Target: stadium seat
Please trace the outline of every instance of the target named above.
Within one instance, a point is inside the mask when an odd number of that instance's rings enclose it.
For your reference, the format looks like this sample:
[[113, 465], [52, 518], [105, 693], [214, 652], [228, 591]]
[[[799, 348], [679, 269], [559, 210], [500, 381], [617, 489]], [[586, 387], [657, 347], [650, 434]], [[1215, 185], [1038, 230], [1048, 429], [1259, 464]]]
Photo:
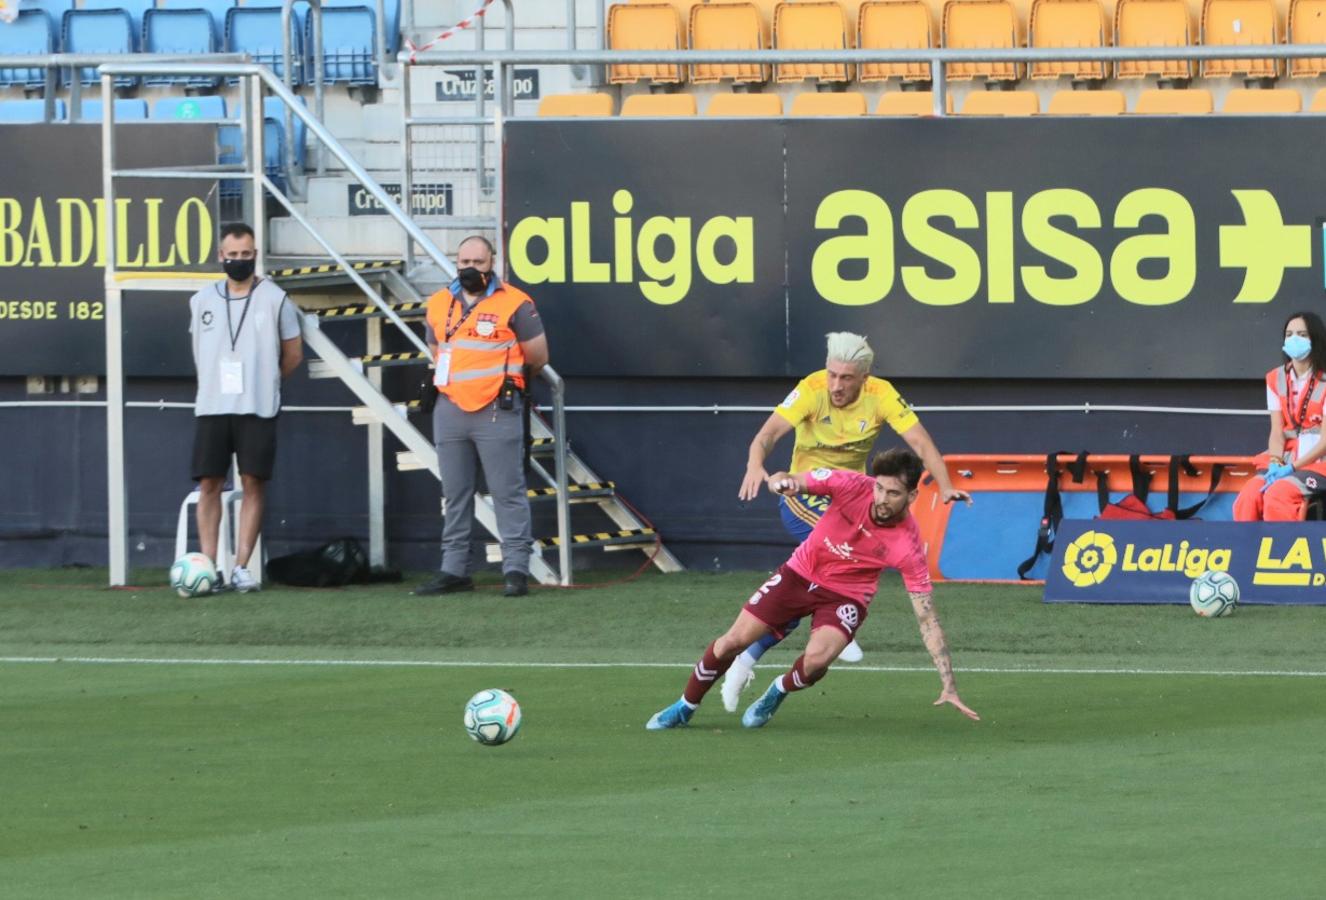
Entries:
[[[1105, 40], [1105, 16], [1099, 0], [1034, 0], [1031, 7], [1029, 30], [1029, 46], [1036, 48], [1062, 47], [1069, 48], [1102, 47]], [[1104, 80], [1107, 76], [1105, 62], [1078, 62], [1057, 61], [1031, 63], [1030, 76], [1035, 79], [1069, 76], [1077, 80]]]
[[[1293, 44], [1326, 44], [1326, 0], [1292, 0], [1289, 9], [1287, 42]], [[1289, 59], [1288, 70], [1290, 77], [1315, 77], [1326, 73], [1326, 57]]]
[[[607, 36], [609, 48], [613, 50], [678, 50], [686, 47], [683, 23], [675, 7], [666, 3], [648, 3], [629, 4], [615, 3], [609, 9], [607, 23]], [[628, 84], [643, 80], [663, 84], [681, 83], [684, 79], [685, 67], [680, 65], [638, 64], [611, 65], [608, 80], [613, 84]]]
[[[930, 49], [935, 44], [934, 25], [929, 6], [921, 0], [869, 0], [858, 7], [857, 46], [863, 49]], [[930, 82], [932, 73], [929, 65], [923, 62], [909, 63], [870, 63], [859, 66], [859, 80], [863, 82], [885, 81], [894, 77], [913, 82]]]
[[[65, 13], [62, 26], [62, 45], [66, 53], [87, 54], [129, 54], [135, 52], [137, 40], [132, 17], [126, 10], [120, 8], [108, 9], [95, 9], [86, 8], [71, 10]], [[94, 66], [77, 69], [77, 77], [82, 84], [101, 83]], [[130, 88], [138, 84], [136, 76], [118, 76], [113, 80], [116, 87]]]
[[[283, 52], [281, 30], [282, 10], [278, 7], [260, 7], [247, 6], [232, 8], [226, 12], [226, 51], [248, 53], [253, 62], [270, 67], [276, 76], [284, 78]], [[301, 17], [292, 16], [291, 28], [292, 48], [292, 83], [297, 86], [302, 83], [304, 68]], [[324, 21], [324, 45], [327, 38]], [[238, 79], [229, 79], [233, 84]]]
[[1031, 116], [1040, 113], [1039, 95], [1032, 91], [973, 91], [967, 96], [959, 114], [965, 116]]
[[[31, 10], [23, 9], [13, 23], [0, 26], [0, 55], [46, 55], [54, 52], [57, 45], [55, 26], [49, 14], [42, 10]], [[40, 87], [45, 84], [45, 70], [40, 68], [0, 68], [0, 86]]]
[[[1201, 43], [1208, 46], [1231, 45], [1271, 45], [1279, 42], [1276, 12], [1274, 0], [1204, 0], [1201, 28]], [[1272, 79], [1279, 76], [1279, 62], [1274, 59], [1254, 59], [1203, 60], [1200, 73], [1205, 77], [1242, 75], [1250, 78]]]
[[830, 93], [807, 92], [795, 94], [790, 110], [790, 116], [861, 116], [867, 113], [867, 103], [864, 95], [856, 92]]
[[613, 96], [606, 93], [583, 93], [581, 94], [555, 94], [542, 96], [538, 108], [537, 115], [541, 117], [600, 117], [613, 115]]
[[[1017, 12], [1009, 0], [946, 0], [943, 7], [942, 46], [950, 48], [1014, 48], [1020, 46]], [[967, 80], [979, 78], [995, 81], [1017, 81], [1020, 77], [1021, 65], [1013, 63], [976, 63], [951, 63], [944, 69], [949, 80]]]
[[203, 10], [207, 12], [211, 21], [214, 37], [214, 46], [220, 48], [225, 46], [225, 25], [227, 12], [237, 5], [236, 0], [164, 0], [163, 5], [158, 7], [174, 11], [195, 10]]
[[[274, 124], [280, 130], [282, 143], [288, 140], [292, 143], [295, 151], [295, 163], [297, 168], [302, 171], [306, 165], [307, 127], [303, 120], [292, 114], [293, 136], [285, 136], [285, 103], [278, 97], [266, 97], [264, 101], [264, 121], [270, 125]], [[303, 97], [298, 97], [300, 105], [307, 109], [307, 104]], [[270, 151], [268, 155], [269, 169], [272, 169]], [[278, 160], [283, 167], [283, 155]], [[271, 141], [265, 141], [265, 151], [267, 145]]]
[[1062, 90], [1054, 93], [1050, 100], [1047, 111], [1051, 115], [1118, 115], [1126, 112], [1126, 99], [1122, 92], [1115, 90], [1094, 90], [1084, 91]]
[[[1120, 47], [1141, 46], [1186, 46], [1193, 43], [1192, 26], [1187, 6], [1184, 0], [1118, 0], [1115, 15], [1115, 44]], [[1115, 78], [1137, 78], [1154, 75], [1162, 79], [1190, 79], [1193, 73], [1191, 61], [1179, 59], [1167, 60], [1130, 60], [1116, 62]]]
[[673, 117], [698, 115], [695, 95], [687, 93], [661, 93], [659, 94], [635, 94], [624, 98], [619, 115], [625, 117]]
[[150, 120], [223, 121], [228, 117], [224, 97], [214, 96], [165, 96], [158, 98], [151, 109]]
[[1326, 89], [1321, 89], [1314, 94], [1308, 110], [1309, 112], [1316, 113], [1326, 112]]
[[[383, 14], [386, 19], [386, 45], [389, 52], [393, 54], [399, 49], [400, 29], [400, 0], [384, 0]], [[366, 7], [372, 12], [376, 21], [377, 11], [376, 0], [323, 0], [322, 5], [323, 9], [338, 7]], [[307, 4], [296, 1], [296, 12], [304, 19], [308, 18], [304, 8]]]
[[[376, 14], [368, 5], [340, 6], [324, 5], [322, 9], [322, 32], [325, 83], [353, 86], [376, 85], [378, 65], [376, 59]], [[305, 19], [304, 46], [308, 48], [307, 71], [311, 79], [314, 52], [313, 21], [310, 15]]]
[[141, 37], [145, 12], [154, 5], [154, 0], [82, 0], [80, 9], [87, 10], [121, 10], [130, 16], [134, 32], [134, 42], [136, 50], [141, 47]]
[[[45, 121], [45, 103], [43, 99], [14, 99], [0, 101], [0, 122], [9, 123], [40, 123]], [[64, 99], [56, 99], [54, 106], [55, 121], [63, 120], [66, 115], [66, 107]]]
[[1233, 89], [1226, 96], [1222, 110], [1225, 114], [1274, 114], [1297, 113], [1302, 112], [1302, 97], [1296, 90], [1286, 89], [1263, 90], [1253, 89]]
[[782, 117], [782, 99], [776, 94], [754, 93], [721, 93], [713, 96], [710, 100], [705, 114], [709, 116], [750, 117]]
[[1134, 109], [1134, 114], [1184, 115], [1207, 114], [1214, 110], [1213, 96], [1209, 90], [1193, 88], [1180, 90], [1147, 89], [1140, 93]]
[[[888, 116], [930, 116], [934, 114], [933, 105], [933, 95], [931, 91], [899, 91], [883, 93], [875, 110], [875, 115]], [[950, 114], [953, 110], [953, 97], [950, 92], [946, 97], [946, 109]]]
[[[144, 13], [143, 42], [144, 52], [190, 55], [214, 52], [218, 46], [210, 13], [203, 9], [152, 8]], [[220, 79], [214, 76], [174, 74], [144, 76], [144, 83], [148, 85], [160, 85], [179, 84], [187, 87], [216, 88]]]
[[[115, 99], [113, 109], [116, 122], [143, 121], [148, 120], [148, 109], [146, 101], [141, 99]], [[87, 122], [101, 122], [103, 117], [103, 103], [99, 100], [83, 99], [80, 105], [80, 120]]]
[[[853, 46], [846, 14], [837, 2], [813, 2], [779, 3], [775, 9], [773, 35], [773, 44], [776, 48], [791, 50], [845, 50]], [[844, 83], [852, 79], [852, 66], [843, 64], [803, 63], [785, 63], [776, 65], [776, 82], [797, 82], [812, 79], [828, 83]]]
[[[691, 50], [751, 50], [764, 49], [769, 46], [768, 30], [759, 7], [752, 3], [698, 3], [692, 7], [689, 27]], [[713, 83], [728, 78], [735, 83], [766, 83], [770, 76], [769, 67], [761, 65], [729, 64], [699, 64], [690, 66], [690, 80], [696, 84]]]

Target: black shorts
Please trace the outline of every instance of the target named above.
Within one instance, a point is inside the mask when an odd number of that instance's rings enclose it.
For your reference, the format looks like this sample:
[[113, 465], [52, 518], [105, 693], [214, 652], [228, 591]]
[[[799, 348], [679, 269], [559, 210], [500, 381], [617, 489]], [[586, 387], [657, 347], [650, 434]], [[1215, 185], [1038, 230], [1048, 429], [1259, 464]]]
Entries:
[[264, 418], [253, 415], [212, 415], [197, 416], [192, 463], [192, 476], [195, 481], [204, 478], [224, 478], [229, 472], [232, 454], [237, 455], [239, 472], [266, 481], [272, 477], [276, 450], [276, 417]]

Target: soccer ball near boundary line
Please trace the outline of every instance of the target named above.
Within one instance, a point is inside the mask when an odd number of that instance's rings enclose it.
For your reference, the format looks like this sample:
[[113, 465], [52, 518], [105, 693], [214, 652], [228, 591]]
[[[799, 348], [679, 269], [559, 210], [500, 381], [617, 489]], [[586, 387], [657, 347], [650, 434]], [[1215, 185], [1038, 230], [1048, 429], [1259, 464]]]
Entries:
[[1236, 608], [1240, 594], [1239, 587], [1235, 579], [1226, 572], [1218, 571], [1207, 571], [1195, 579], [1191, 584], [1189, 596], [1191, 606], [1199, 616], [1211, 618], [1221, 617], [1231, 614]]
[[218, 582], [218, 573], [212, 561], [204, 554], [195, 552], [186, 554], [175, 561], [170, 570], [169, 583], [182, 598], [197, 597], [212, 593]]
[[464, 724], [467, 732], [475, 741], [488, 746], [501, 745], [514, 738], [520, 728], [522, 717], [520, 706], [513, 696], [501, 689], [485, 689], [474, 695], [466, 704], [464, 714]]

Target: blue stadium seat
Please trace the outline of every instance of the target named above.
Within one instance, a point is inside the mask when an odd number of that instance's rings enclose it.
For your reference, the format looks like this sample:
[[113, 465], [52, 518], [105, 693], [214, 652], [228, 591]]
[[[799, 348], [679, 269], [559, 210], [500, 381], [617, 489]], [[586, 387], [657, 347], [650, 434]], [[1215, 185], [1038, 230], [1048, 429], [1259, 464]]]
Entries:
[[[376, 40], [375, 36], [376, 14], [366, 5], [327, 7], [323, 8], [323, 49], [325, 82], [329, 84], [377, 85]], [[310, 49], [310, 68], [313, 53], [312, 18], [306, 25], [305, 42]]]
[[[307, 125], [296, 115], [293, 119], [293, 134], [292, 141], [295, 153], [296, 166], [301, 170], [305, 168], [306, 162]], [[278, 98], [269, 97], [264, 100], [264, 120], [268, 123], [275, 123], [282, 134], [280, 136], [284, 144], [285, 112], [285, 103]], [[281, 157], [277, 157], [277, 172], [279, 175]], [[270, 170], [272, 157], [268, 151], [268, 167]], [[300, 104], [307, 107], [303, 97], [299, 97]], [[270, 144], [270, 138], [265, 138], [266, 142]]]
[[151, 120], [226, 121], [227, 114], [225, 100], [219, 96], [196, 96], [192, 97], [166, 96], [158, 99], [152, 108]]
[[[37, 123], [45, 121], [44, 100], [40, 99], [16, 99], [0, 101], [0, 122], [11, 123]], [[61, 99], [55, 99], [55, 112], [56, 120], [63, 120], [66, 114], [65, 102]]]
[[[400, 15], [401, 7], [400, 0], [384, 0], [384, 15], [386, 19], [386, 39], [388, 51], [393, 54], [398, 52], [400, 44]], [[365, 6], [376, 14], [376, 0], [325, 0], [322, 8], [337, 7], [348, 7]]]
[[140, 49], [141, 45], [140, 37], [142, 33], [145, 12], [154, 6], [154, 0], [82, 0], [81, 10], [119, 10], [128, 14], [132, 20], [135, 45], [135, 50]]
[[[129, 54], [135, 52], [135, 32], [131, 15], [123, 9], [76, 9], [65, 12], [62, 27], [62, 42], [65, 52], [89, 54]], [[95, 67], [86, 67], [78, 70], [76, 77], [84, 84], [100, 83]], [[137, 83], [136, 76], [118, 76], [113, 83], [118, 87], [134, 87]]]
[[[42, 10], [31, 10], [23, 9], [14, 23], [0, 26], [0, 55], [42, 55], [55, 52], [56, 40], [54, 23], [49, 14]], [[45, 70], [37, 68], [0, 69], [0, 86], [39, 87], [45, 85]]]
[[[115, 99], [113, 108], [116, 122], [143, 121], [148, 120], [148, 109], [146, 101], [141, 99]], [[100, 100], [86, 100], [81, 100], [80, 111], [80, 120], [88, 122], [98, 122], [102, 121], [103, 106]]]
[[[200, 54], [215, 52], [217, 45], [211, 15], [208, 11], [201, 9], [148, 9], [144, 16], [143, 41], [143, 53]], [[220, 79], [213, 76], [175, 74], [171, 75], [151, 75], [143, 78], [146, 85], [162, 85], [179, 84], [189, 87], [216, 88]]]
[[[230, 52], [244, 52], [249, 54], [253, 62], [269, 66], [277, 77], [284, 78], [281, 28], [281, 7], [234, 7], [226, 13], [226, 49]], [[292, 40], [292, 84], [302, 84], [303, 68], [302, 19], [297, 8], [291, 22]], [[232, 84], [238, 79], [231, 79]]]
[[26, 13], [43, 11], [50, 17], [55, 33], [55, 43], [56, 51], [60, 52], [60, 31], [64, 13], [74, 8], [74, 0], [22, 0], [20, 11], [20, 16]]
[[225, 46], [225, 34], [226, 18], [228, 11], [237, 5], [236, 0], [168, 0], [163, 8], [175, 11], [202, 9], [207, 12], [211, 19], [215, 39], [214, 46], [220, 48]]

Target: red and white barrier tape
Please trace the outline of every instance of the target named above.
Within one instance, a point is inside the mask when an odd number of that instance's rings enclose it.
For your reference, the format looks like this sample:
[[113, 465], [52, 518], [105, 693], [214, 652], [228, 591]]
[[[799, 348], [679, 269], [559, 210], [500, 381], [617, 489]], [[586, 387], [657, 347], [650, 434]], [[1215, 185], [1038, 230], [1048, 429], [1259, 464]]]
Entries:
[[415, 62], [418, 52], [425, 51], [439, 43], [466, 29], [473, 27], [481, 20], [495, 0], [484, 0], [481, 7], [459, 22], [438, 34], [431, 40], [421, 46], [417, 46], [408, 39], [404, 42], [410, 53], [410, 59], [411, 63]]

